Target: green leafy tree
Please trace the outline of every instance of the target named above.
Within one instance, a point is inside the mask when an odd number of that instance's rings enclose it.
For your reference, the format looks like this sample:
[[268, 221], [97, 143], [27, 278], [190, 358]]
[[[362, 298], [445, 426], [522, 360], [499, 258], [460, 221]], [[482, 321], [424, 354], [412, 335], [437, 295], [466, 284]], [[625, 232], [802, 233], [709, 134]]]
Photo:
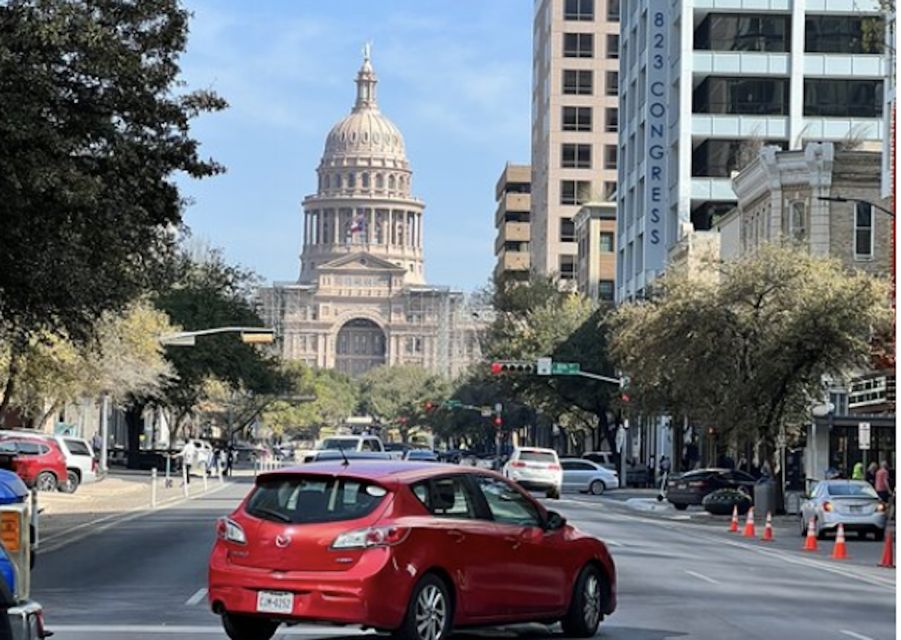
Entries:
[[225, 101], [209, 91], [180, 93], [178, 58], [185, 48], [188, 30], [188, 13], [177, 0], [129, 1], [13, 0], [0, 4], [0, 219], [0, 314], [10, 346], [0, 416], [12, 399], [24, 352], [37, 336], [58, 335], [79, 343], [87, 340], [103, 312], [120, 310], [163, 277], [174, 238], [173, 231], [181, 225], [183, 201], [173, 177], [180, 172], [199, 179], [222, 171], [218, 163], [202, 159], [188, 126], [198, 113], [225, 108]]
[[284, 400], [276, 401], [266, 408], [262, 415], [263, 422], [277, 434], [290, 438], [297, 437], [313, 440], [318, 439], [321, 428], [339, 426], [353, 414], [358, 402], [357, 388], [350, 378], [334, 370], [313, 370], [301, 363], [291, 363], [286, 365], [296, 390], [301, 395], [310, 397], [310, 401]]
[[789, 436], [809, 419], [809, 405], [822, 397], [824, 377], [842, 377], [867, 366], [871, 352], [870, 337], [888, 329], [891, 317], [887, 284], [861, 272], [846, 272], [838, 261], [813, 256], [791, 247], [765, 246], [755, 255], [722, 265], [718, 280], [704, 282], [671, 275], [659, 281], [657, 293], [650, 299], [620, 306], [612, 318], [612, 355], [630, 377], [630, 395], [641, 411], [685, 415], [740, 443], [760, 443], [766, 456], [772, 454], [776, 436], [783, 432]]
[[373, 369], [360, 379], [360, 403], [361, 409], [384, 423], [396, 425], [403, 441], [407, 443], [412, 426], [426, 422], [426, 403], [440, 401], [449, 396], [449, 385], [445, 379], [414, 366], [384, 366]]

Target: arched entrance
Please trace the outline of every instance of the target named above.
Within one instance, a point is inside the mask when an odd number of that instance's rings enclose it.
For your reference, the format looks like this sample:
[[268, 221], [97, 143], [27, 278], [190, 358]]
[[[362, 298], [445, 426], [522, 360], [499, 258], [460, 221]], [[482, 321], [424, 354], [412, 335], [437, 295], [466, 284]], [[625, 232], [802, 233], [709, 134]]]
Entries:
[[386, 363], [386, 337], [382, 329], [373, 321], [361, 318], [357, 318], [349, 321], [342, 326], [337, 335], [336, 354], [336, 369], [345, 374], [352, 377], [360, 376], [371, 369]]

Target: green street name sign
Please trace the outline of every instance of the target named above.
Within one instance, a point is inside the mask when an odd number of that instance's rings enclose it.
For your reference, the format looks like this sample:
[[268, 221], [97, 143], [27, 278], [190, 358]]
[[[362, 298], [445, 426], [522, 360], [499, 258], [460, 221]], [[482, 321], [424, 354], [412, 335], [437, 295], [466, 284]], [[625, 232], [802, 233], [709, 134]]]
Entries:
[[559, 375], [577, 375], [580, 371], [580, 367], [579, 363], [569, 362], [552, 362], [552, 374]]

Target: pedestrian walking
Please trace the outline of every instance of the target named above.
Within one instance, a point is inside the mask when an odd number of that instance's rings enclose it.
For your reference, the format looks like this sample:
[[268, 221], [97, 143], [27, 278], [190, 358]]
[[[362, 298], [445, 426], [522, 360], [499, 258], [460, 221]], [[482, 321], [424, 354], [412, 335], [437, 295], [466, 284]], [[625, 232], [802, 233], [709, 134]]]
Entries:
[[225, 456], [225, 475], [229, 478], [232, 474], [232, 470], [234, 462], [235, 457], [235, 453], [233, 445], [229, 445], [226, 451]]
[[865, 477], [864, 472], [864, 467], [862, 462], [858, 461], [853, 465], [851, 479], [854, 480], [864, 480]]
[[92, 445], [95, 455], [99, 457], [101, 452], [102, 446], [102, 438], [99, 432], [95, 432], [95, 433], [92, 439]]
[[888, 463], [887, 461], [883, 461], [875, 475], [875, 483], [874, 487], [881, 500], [884, 502], [888, 502], [891, 494], [891, 490]]
[[876, 461], [872, 461], [867, 468], [865, 475], [866, 481], [871, 485], [875, 487], [875, 477], [878, 470], [878, 465]]
[[186, 484], [190, 484], [191, 478], [191, 467], [195, 464], [195, 460], [197, 456], [197, 452], [196, 447], [190, 439], [186, 441], [186, 442], [181, 451], [173, 457], [181, 457], [183, 460], [183, 464], [185, 467]]
[[671, 461], [666, 455], [662, 455], [660, 459], [659, 466], [660, 488], [658, 496], [658, 501], [662, 501], [664, 499], [668, 483], [668, 477], [671, 470]]

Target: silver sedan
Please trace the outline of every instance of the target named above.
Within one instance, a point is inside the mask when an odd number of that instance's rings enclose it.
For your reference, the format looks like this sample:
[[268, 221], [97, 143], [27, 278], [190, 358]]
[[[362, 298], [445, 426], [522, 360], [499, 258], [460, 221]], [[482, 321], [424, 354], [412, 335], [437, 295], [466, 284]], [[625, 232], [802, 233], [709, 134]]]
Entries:
[[595, 495], [603, 494], [606, 490], [619, 488], [619, 479], [617, 473], [589, 460], [569, 458], [561, 460], [563, 472], [563, 478], [562, 482], [564, 491], [573, 491], [586, 492]]
[[835, 532], [840, 522], [846, 531], [857, 531], [861, 537], [872, 531], [877, 541], [884, 539], [886, 524], [886, 507], [869, 483], [858, 480], [826, 480], [817, 484], [813, 491], [804, 501], [801, 506], [800, 527], [802, 536], [806, 534], [809, 519], [814, 518], [816, 536], [821, 539], [827, 532]]

